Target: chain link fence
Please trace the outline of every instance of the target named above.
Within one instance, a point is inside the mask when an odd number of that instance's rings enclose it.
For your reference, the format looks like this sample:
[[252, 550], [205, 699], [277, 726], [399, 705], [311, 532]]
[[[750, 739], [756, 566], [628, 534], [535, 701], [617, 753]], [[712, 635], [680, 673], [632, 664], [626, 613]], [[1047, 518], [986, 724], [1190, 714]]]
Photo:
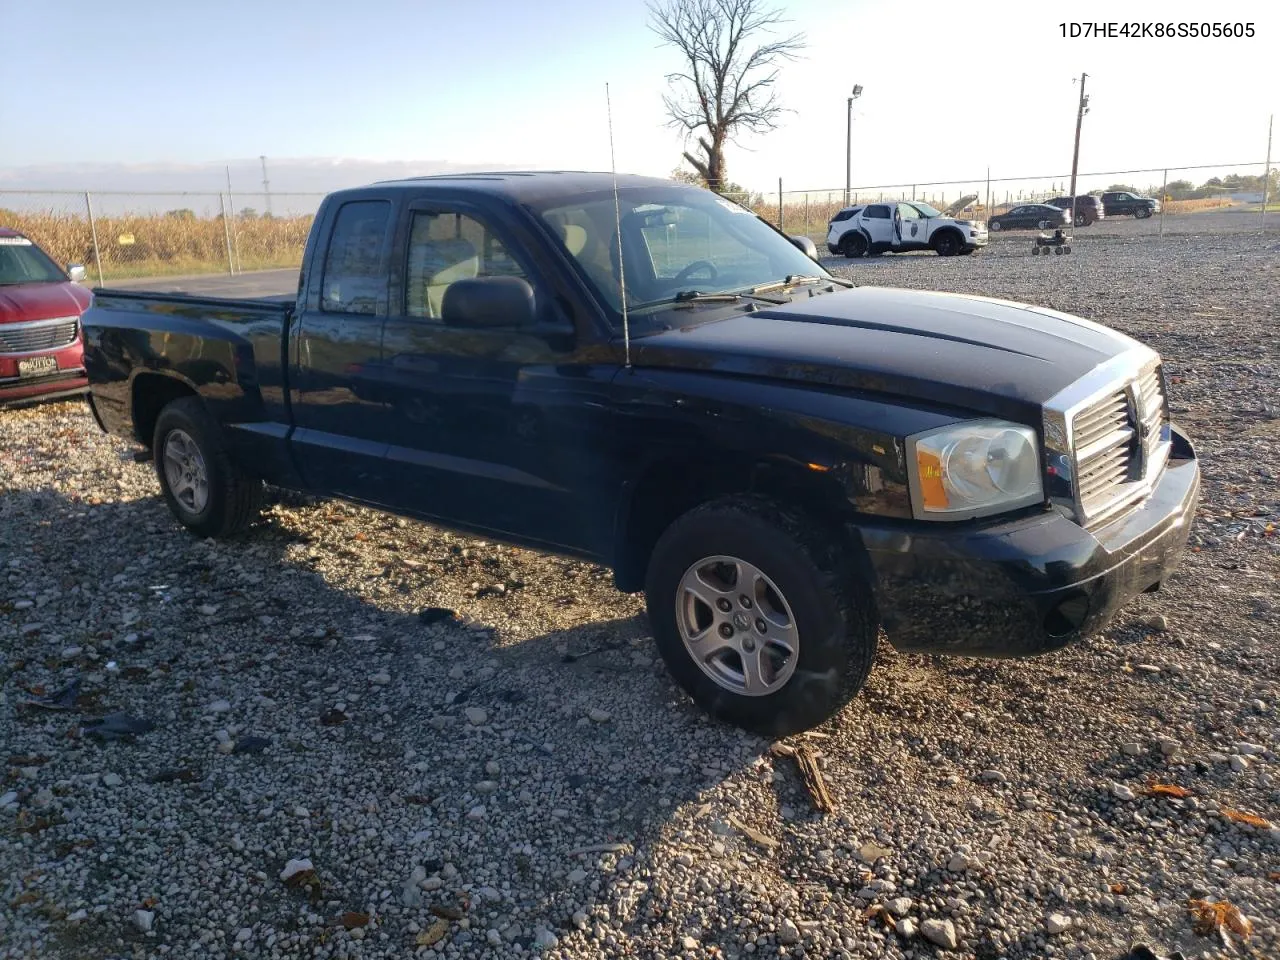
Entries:
[[[1161, 201], [1159, 211], [1148, 218], [1119, 213], [1082, 228], [1086, 235], [1113, 236], [1264, 231], [1268, 220], [1273, 230], [1280, 227], [1280, 171], [1261, 162], [1079, 173], [1077, 179], [1076, 195], [1128, 192]], [[778, 192], [730, 195], [788, 233], [807, 235], [821, 244], [836, 213], [846, 206], [877, 202], [918, 201], [960, 218], [986, 221], [1025, 204], [1040, 203], [1070, 195], [1070, 174], [1053, 176], [989, 177], [960, 180], [855, 186], [846, 193], [844, 187], [806, 190], [788, 190], [780, 179]], [[1264, 169], [1268, 204], [1264, 212]]]
[[192, 193], [42, 192], [0, 190], [0, 226], [12, 227], [26, 234], [61, 264], [83, 263], [91, 282], [223, 272], [229, 274], [266, 269], [298, 267], [314, 214], [324, 193], [274, 193], [268, 194]]
[[[0, 224], [26, 233], [61, 264], [84, 264], [91, 284], [138, 278], [245, 272], [299, 267], [311, 222], [324, 194], [316, 192], [188, 192], [34, 191], [0, 190]], [[1262, 162], [1081, 173], [1077, 179], [1077, 195], [1121, 190], [1161, 200], [1160, 211], [1148, 217], [1111, 216], [1079, 229], [1078, 237], [1265, 231], [1268, 216], [1273, 230], [1280, 226], [1280, 172]], [[987, 221], [1020, 205], [1068, 196], [1069, 176], [985, 176], [974, 179], [858, 186], [808, 190], [787, 189], [780, 178], [777, 192], [729, 195], [788, 233], [809, 235], [822, 249], [831, 219], [843, 206], [872, 202], [917, 201], [962, 218]]]

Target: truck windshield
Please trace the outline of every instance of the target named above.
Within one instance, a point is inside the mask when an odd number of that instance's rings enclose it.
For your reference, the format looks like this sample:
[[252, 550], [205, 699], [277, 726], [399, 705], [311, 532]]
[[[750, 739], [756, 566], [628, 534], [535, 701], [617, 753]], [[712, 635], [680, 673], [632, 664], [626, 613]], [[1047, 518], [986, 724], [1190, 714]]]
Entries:
[[29, 240], [23, 237], [0, 236], [0, 286], [16, 285], [26, 283], [44, 283], [65, 282], [68, 278], [49, 257]]
[[943, 212], [938, 210], [927, 203], [919, 202], [912, 202], [912, 204], [925, 218], [935, 218], [944, 216]]
[[704, 189], [673, 185], [619, 189], [617, 212], [612, 191], [576, 196], [572, 203], [547, 207], [537, 211], [594, 289], [615, 312], [621, 312], [618, 224], [620, 219], [622, 255], [628, 306], [638, 316], [679, 308], [682, 303], [709, 302], [694, 295], [743, 293], [793, 277], [830, 278], [826, 271], [749, 210]]

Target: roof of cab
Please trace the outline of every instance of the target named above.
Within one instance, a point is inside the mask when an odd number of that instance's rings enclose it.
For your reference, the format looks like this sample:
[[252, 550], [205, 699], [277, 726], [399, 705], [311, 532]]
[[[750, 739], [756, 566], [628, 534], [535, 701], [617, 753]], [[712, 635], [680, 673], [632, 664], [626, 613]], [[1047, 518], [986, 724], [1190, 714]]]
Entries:
[[[452, 188], [501, 196], [522, 203], [540, 203], [613, 189], [614, 174], [604, 172], [558, 171], [502, 171], [441, 174], [377, 182], [366, 187], [340, 193], [379, 188], [413, 189], [427, 187]], [[666, 179], [619, 173], [616, 178], [618, 188], [653, 187], [678, 188], [685, 186]]]

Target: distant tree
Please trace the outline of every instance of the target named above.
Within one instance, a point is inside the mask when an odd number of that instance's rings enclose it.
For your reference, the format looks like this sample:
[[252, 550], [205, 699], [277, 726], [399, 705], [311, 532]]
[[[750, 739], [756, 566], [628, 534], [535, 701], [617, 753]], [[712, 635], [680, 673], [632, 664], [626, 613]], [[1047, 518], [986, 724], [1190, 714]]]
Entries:
[[194, 220], [196, 216], [193, 210], [185, 208], [171, 210], [166, 212], [165, 216], [172, 219], [189, 220]]
[[774, 129], [784, 110], [774, 89], [782, 62], [795, 60], [805, 45], [802, 33], [765, 40], [786, 22], [780, 10], [764, 7], [762, 0], [650, 0], [650, 28], [667, 45], [674, 47], [684, 59], [684, 69], [667, 77], [671, 92], [663, 97], [670, 125], [689, 138], [696, 136], [701, 155], [685, 152], [684, 157], [708, 186], [723, 192], [725, 181], [725, 145], [743, 133], [763, 133]]
[[[732, 197], [748, 205], [764, 202], [761, 193], [753, 193], [740, 184], [730, 181], [725, 181], [717, 192], [723, 195]], [[669, 174], [669, 179], [681, 183], [704, 187], [709, 186], [702, 176], [694, 171], [690, 171], [682, 167], [677, 167]]]
[[1105, 192], [1127, 192], [1136, 194], [1140, 192], [1134, 187], [1127, 184], [1120, 183], [1118, 184], [1113, 184], [1105, 188]]
[[678, 183], [705, 187], [707, 182], [698, 174], [683, 167], [677, 167], [669, 174], [669, 179]]
[[1166, 196], [1173, 200], [1181, 200], [1189, 198], [1195, 188], [1191, 181], [1180, 179], [1179, 180], [1171, 181], [1166, 184], [1165, 191]]
[[241, 210], [238, 215], [242, 219], [249, 220], [258, 219], [258, 213], [254, 208], [246, 207]]

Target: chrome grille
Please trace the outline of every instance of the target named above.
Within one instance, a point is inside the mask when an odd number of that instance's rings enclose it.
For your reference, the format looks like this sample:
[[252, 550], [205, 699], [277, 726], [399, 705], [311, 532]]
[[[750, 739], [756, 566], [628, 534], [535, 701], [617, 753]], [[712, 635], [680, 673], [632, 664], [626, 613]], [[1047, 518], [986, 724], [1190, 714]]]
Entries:
[[1117, 387], [1074, 415], [1071, 428], [1075, 483], [1075, 495], [1082, 521], [1091, 525], [1103, 521], [1148, 492], [1168, 457], [1167, 412], [1159, 364], [1143, 369], [1136, 378]]
[[74, 343], [79, 333], [79, 318], [72, 316], [36, 321], [0, 325], [0, 354], [8, 355], [38, 353], [64, 348]]

